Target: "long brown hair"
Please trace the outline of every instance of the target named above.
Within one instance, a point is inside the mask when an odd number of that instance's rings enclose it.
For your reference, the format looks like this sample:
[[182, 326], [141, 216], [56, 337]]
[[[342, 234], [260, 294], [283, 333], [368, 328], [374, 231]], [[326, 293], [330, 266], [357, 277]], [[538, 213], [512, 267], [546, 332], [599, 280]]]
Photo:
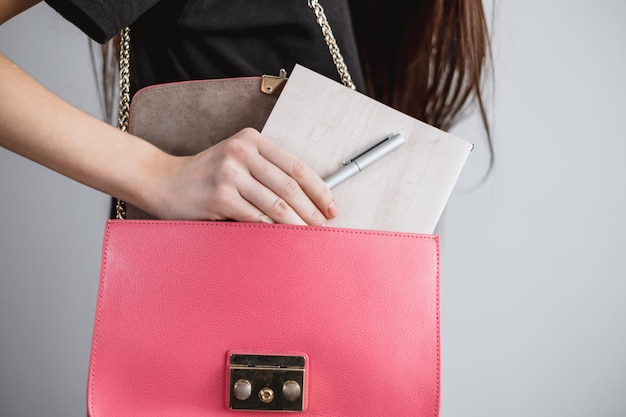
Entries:
[[[406, 0], [349, 0], [353, 23], [368, 92], [374, 98], [418, 119], [444, 130], [450, 129], [464, 114], [469, 105], [475, 104], [480, 114], [486, 134], [490, 158], [488, 173], [492, 168], [494, 159], [492, 138], [483, 95], [483, 86], [486, 70], [491, 68], [490, 40], [482, 0], [422, 0], [410, 2]], [[113, 82], [119, 48], [119, 36], [101, 48], [101, 55], [94, 58], [101, 62], [102, 73], [101, 77], [102, 95], [107, 119], [114, 118]], [[92, 48], [92, 57], [97, 54]]]
[[486, 70], [491, 68], [490, 40], [482, 0], [422, 0], [410, 2], [406, 0], [349, 0], [357, 42], [369, 94], [376, 99], [418, 119], [445, 130], [450, 129], [463, 115], [469, 104], [475, 104], [480, 114], [486, 134], [490, 157], [489, 170], [493, 164], [493, 144], [483, 94], [483, 85]]

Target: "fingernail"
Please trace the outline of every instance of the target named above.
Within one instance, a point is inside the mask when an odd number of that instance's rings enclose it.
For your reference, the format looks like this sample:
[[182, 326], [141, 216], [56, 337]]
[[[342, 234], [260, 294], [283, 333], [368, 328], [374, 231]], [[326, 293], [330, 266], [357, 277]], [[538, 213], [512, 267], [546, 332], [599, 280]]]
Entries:
[[338, 213], [338, 211], [334, 200], [333, 200], [328, 208], [328, 213], [331, 218], [333, 218], [337, 217]]
[[263, 215], [258, 218], [261, 223], [273, 224], [274, 222], [269, 216]]

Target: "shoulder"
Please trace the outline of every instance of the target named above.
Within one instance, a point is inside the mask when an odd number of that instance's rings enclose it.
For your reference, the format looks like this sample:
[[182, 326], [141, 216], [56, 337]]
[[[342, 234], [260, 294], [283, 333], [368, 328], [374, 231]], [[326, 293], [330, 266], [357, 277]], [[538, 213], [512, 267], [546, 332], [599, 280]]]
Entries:
[[120, 30], [136, 21], [140, 16], [159, 2], [159, 0], [45, 0], [47, 4], [97, 42], [104, 43], [117, 34]]

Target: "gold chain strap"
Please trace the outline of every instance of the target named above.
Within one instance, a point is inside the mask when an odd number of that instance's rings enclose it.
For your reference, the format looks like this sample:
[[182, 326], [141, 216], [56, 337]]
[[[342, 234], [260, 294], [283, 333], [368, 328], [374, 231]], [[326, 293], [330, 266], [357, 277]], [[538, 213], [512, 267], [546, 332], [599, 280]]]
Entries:
[[124, 132], [126, 132], [128, 128], [130, 101], [130, 28], [126, 27], [120, 34], [120, 51], [119, 55], [120, 79], [120, 98], [119, 115], [118, 128]]
[[[119, 77], [120, 88], [119, 95], [119, 99], [118, 128], [125, 133], [128, 129], [130, 105], [130, 28], [127, 27], [121, 31], [120, 36], [119, 68], [120, 72]], [[126, 215], [126, 203], [117, 198], [116, 211], [116, 219], [125, 219]]]
[[317, 22], [321, 28], [324, 38], [341, 79], [342, 83], [353, 90], [357, 90], [353, 82], [337, 43], [332, 31], [329, 23], [325, 15], [323, 7], [319, 4], [318, 0], [308, 0], [308, 5], [314, 12], [317, 18]]
[[[119, 110], [118, 127], [121, 131], [126, 132], [128, 128], [130, 104], [130, 27], [125, 27], [120, 34], [120, 48], [119, 61], [120, 81]], [[314, 12], [329, 50], [342, 82], [346, 87], [356, 90], [356, 86], [353, 82], [337, 43], [323, 9], [318, 0], [307, 0], [309, 8]], [[118, 198], [116, 206], [116, 219], [124, 219], [126, 216], [126, 203]]]

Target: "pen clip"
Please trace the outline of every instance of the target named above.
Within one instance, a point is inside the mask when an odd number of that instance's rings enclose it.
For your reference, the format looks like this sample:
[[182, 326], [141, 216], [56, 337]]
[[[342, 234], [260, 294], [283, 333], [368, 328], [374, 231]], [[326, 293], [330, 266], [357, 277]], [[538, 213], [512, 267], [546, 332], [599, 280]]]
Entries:
[[353, 157], [343, 161], [342, 162], [343, 165], [348, 165], [355, 161], [357, 159], [379, 146], [390, 139], [394, 135], [393, 133], [388, 135], [383, 139], [369, 148], [363, 151], [357, 155]]

